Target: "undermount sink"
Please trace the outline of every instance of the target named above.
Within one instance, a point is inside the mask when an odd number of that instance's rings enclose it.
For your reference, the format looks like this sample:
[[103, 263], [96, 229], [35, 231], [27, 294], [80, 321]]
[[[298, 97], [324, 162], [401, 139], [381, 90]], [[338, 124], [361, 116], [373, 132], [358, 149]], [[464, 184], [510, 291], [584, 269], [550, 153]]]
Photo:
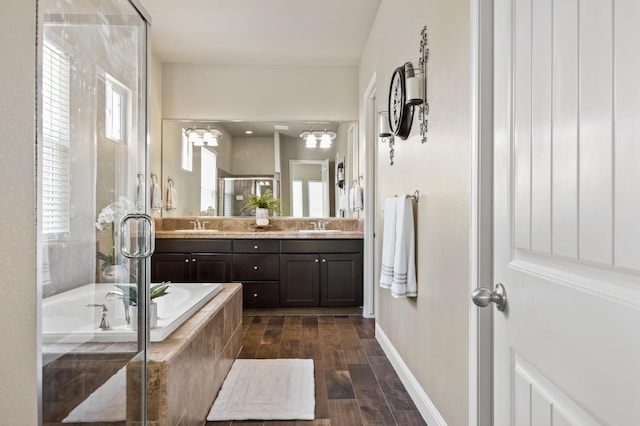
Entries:
[[298, 230], [298, 233], [339, 233], [343, 231], [339, 230], [327, 230], [317, 229], [314, 229], [310, 230]]
[[219, 232], [219, 230], [213, 229], [182, 229], [178, 230], [173, 231], [176, 233], [193, 234], [210, 233], [214, 233]]

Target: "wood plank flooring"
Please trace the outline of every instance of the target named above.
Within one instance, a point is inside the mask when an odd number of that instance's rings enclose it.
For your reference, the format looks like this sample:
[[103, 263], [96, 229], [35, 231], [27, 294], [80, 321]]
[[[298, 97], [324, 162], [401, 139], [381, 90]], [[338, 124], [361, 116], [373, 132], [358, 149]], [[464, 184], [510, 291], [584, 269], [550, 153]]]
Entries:
[[239, 358], [254, 359], [289, 358], [313, 358], [315, 366], [316, 405], [315, 421], [206, 422], [207, 426], [246, 426], [291, 425], [341, 426], [374, 425], [379, 426], [394, 425], [403, 426], [426, 425], [394, 370], [374, 337], [374, 321], [355, 314], [324, 315], [320, 314], [304, 315], [263, 315], [252, 311], [243, 317], [243, 344]]

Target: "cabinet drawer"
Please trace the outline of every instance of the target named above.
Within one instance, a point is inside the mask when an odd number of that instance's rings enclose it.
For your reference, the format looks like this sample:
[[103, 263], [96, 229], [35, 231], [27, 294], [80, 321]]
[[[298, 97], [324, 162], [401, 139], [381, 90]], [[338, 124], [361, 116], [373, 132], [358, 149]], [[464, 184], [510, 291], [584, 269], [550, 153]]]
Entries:
[[233, 253], [280, 253], [280, 240], [261, 240], [255, 239], [253, 240], [233, 240]]
[[321, 239], [315, 239], [313, 240], [282, 240], [281, 248], [282, 253], [338, 253], [361, 253], [363, 245], [363, 240], [359, 239], [351, 239], [339, 240], [329, 239], [325, 240]]
[[269, 308], [278, 307], [279, 299], [279, 288], [277, 282], [266, 282], [254, 283], [248, 282], [243, 284], [243, 306], [246, 308]]
[[234, 281], [277, 281], [279, 278], [279, 255], [275, 254], [233, 254], [233, 266], [232, 268]]
[[231, 240], [213, 239], [156, 239], [155, 244], [155, 253], [170, 252], [176, 252], [191, 253], [195, 252], [204, 253], [231, 253]]

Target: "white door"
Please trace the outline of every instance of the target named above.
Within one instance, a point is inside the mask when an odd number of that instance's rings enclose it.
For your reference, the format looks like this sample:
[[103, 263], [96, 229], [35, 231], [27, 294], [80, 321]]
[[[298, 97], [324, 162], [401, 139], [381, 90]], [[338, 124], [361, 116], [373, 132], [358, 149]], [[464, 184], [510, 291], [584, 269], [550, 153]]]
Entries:
[[495, 22], [494, 281], [505, 285], [507, 300], [506, 311], [494, 311], [494, 412], [496, 425], [640, 425], [640, 1], [627, 0], [495, 0]]

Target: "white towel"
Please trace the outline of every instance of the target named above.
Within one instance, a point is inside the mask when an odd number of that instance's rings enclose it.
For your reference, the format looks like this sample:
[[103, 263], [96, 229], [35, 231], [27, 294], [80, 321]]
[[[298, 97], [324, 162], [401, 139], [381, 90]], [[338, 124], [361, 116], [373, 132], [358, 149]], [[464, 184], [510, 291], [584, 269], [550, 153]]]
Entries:
[[161, 188], [156, 175], [152, 175], [152, 180], [151, 203], [151, 208], [157, 210], [162, 209], [163, 206], [162, 201], [162, 197]]
[[412, 198], [405, 195], [397, 198], [396, 211], [396, 221], [395, 244], [393, 268], [393, 279], [391, 285], [391, 294], [395, 297], [417, 297], [417, 289], [415, 265], [415, 239], [413, 207]]
[[166, 206], [166, 210], [175, 210], [177, 207], [177, 194], [176, 190], [173, 185], [173, 181], [169, 180], [169, 186], [167, 190]]
[[380, 281], [380, 286], [384, 288], [391, 288], [394, 272], [394, 259], [396, 239], [396, 211], [397, 199], [394, 197], [385, 199], [383, 215], [383, 236], [382, 257], [382, 261]]
[[363, 194], [361, 186], [357, 183], [356, 183], [353, 189], [354, 191], [354, 197], [353, 210], [355, 211], [359, 211], [363, 210]]

